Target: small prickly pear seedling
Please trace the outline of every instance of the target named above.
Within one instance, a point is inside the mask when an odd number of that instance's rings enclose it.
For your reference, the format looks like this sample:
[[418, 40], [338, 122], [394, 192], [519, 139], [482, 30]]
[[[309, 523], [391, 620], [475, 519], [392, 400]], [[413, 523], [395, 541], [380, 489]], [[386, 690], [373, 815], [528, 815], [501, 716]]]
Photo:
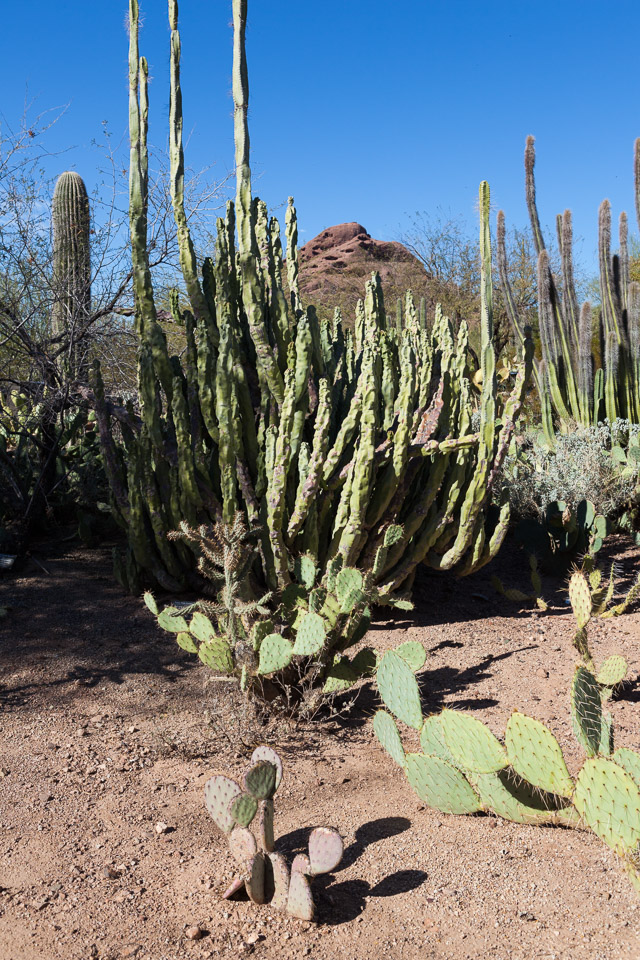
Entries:
[[[275, 851], [274, 834], [274, 795], [282, 779], [283, 771], [281, 757], [267, 745], [254, 749], [249, 767], [243, 777], [243, 787], [229, 778], [221, 775], [210, 778], [205, 787], [205, 804], [219, 828], [229, 836], [229, 848], [241, 871], [225, 891], [222, 898], [229, 899], [244, 889], [251, 900], [257, 904], [270, 903], [272, 907], [302, 920], [311, 921], [315, 915], [310, 879], [320, 874], [331, 873], [341, 861], [344, 849], [341, 837], [335, 829], [327, 827], [314, 828], [309, 837], [309, 853], [296, 855], [290, 870], [283, 855]], [[248, 829], [257, 817], [259, 827], [258, 838]], [[417, 652], [409, 649], [414, 658]]]

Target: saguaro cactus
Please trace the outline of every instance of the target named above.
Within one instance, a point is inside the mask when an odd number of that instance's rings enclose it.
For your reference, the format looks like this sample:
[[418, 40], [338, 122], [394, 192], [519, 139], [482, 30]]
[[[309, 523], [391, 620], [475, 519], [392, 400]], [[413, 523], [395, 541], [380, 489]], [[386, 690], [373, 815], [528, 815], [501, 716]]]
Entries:
[[89, 316], [91, 304], [90, 204], [85, 185], [80, 175], [71, 170], [61, 174], [55, 185], [52, 208], [54, 292], [52, 312], [53, 334], [69, 343], [69, 353], [66, 359], [72, 376], [79, 376], [86, 371], [79, 343], [86, 322]]

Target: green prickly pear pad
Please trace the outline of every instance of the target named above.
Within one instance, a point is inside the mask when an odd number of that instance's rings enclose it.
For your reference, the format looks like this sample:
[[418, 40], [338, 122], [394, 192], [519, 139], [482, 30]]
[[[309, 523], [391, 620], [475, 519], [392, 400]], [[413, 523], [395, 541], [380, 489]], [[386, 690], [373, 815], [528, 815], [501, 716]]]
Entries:
[[406, 767], [407, 779], [414, 790], [424, 803], [444, 813], [461, 814], [471, 814], [481, 809], [480, 800], [462, 773], [454, 767], [437, 757], [430, 757], [419, 754], [408, 754], [406, 758]]
[[285, 668], [290, 664], [293, 654], [293, 646], [290, 641], [277, 634], [272, 634], [264, 638], [260, 646], [258, 673], [263, 674], [270, 674]]
[[571, 690], [571, 710], [574, 734], [589, 756], [596, 756], [599, 752], [602, 739], [602, 705], [599, 686], [593, 674], [583, 666], [578, 666], [574, 674]]
[[378, 668], [376, 677], [380, 694], [386, 706], [400, 721], [417, 730], [421, 730], [423, 719], [418, 686], [413, 671], [402, 657], [393, 651], [389, 651], [383, 655]]
[[181, 616], [177, 608], [167, 607], [158, 615], [158, 625], [163, 629], [169, 632], [179, 633], [184, 632], [188, 632], [189, 627], [185, 619]]
[[607, 658], [603, 662], [597, 675], [597, 681], [601, 686], [610, 687], [614, 687], [621, 683], [625, 679], [627, 672], [627, 662], [622, 656], [614, 655]]
[[190, 634], [185, 632], [177, 634], [176, 639], [179, 646], [187, 652], [198, 653], [198, 646]]
[[526, 781], [539, 789], [565, 797], [571, 797], [573, 790], [573, 783], [559, 745], [552, 733], [542, 723], [516, 711], [510, 717], [505, 734], [505, 742], [508, 758], [515, 771]]
[[502, 818], [518, 823], [537, 824], [554, 821], [563, 802], [558, 797], [535, 788], [508, 768], [495, 773], [471, 775], [474, 788], [478, 793], [484, 807]]
[[209, 642], [201, 644], [198, 650], [198, 655], [204, 664], [214, 670], [220, 671], [227, 674], [231, 674], [234, 668], [232, 652], [228, 642], [218, 637], [214, 637]]
[[426, 718], [420, 733], [420, 743], [424, 754], [429, 755], [436, 756], [455, 766], [455, 762], [450, 750], [445, 743], [443, 729], [440, 720], [440, 714], [433, 714]]
[[440, 716], [444, 740], [455, 761], [465, 769], [480, 773], [496, 772], [508, 765], [505, 749], [485, 725], [467, 713], [444, 709]]
[[317, 613], [313, 612], [309, 612], [301, 620], [297, 630], [296, 638], [293, 649], [293, 655], [311, 656], [320, 652], [322, 649], [326, 640], [326, 628], [323, 618]]
[[313, 588], [317, 572], [316, 565], [312, 557], [305, 553], [294, 561], [294, 571], [297, 581], [305, 587], [309, 591]]
[[633, 779], [640, 789], [640, 754], [628, 748], [618, 748], [612, 756], [611, 759], [624, 769]]
[[609, 846], [621, 855], [634, 851], [640, 842], [640, 789], [627, 771], [611, 760], [599, 757], [587, 759], [577, 779], [573, 801], [576, 808], [589, 827]]
[[362, 575], [356, 568], [345, 567], [338, 572], [336, 579], [336, 592], [342, 613], [351, 613], [356, 605], [364, 600], [364, 596], [363, 589], [364, 585]]
[[148, 590], [144, 595], [143, 599], [145, 604], [153, 615], [158, 616], [159, 611], [156, 600]]
[[405, 753], [397, 726], [392, 716], [384, 710], [378, 710], [374, 716], [373, 727], [375, 733], [381, 745], [395, 762], [403, 768], [405, 761]]
[[359, 678], [352, 668], [351, 662], [347, 657], [336, 655], [333, 663], [326, 675], [325, 683], [323, 687], [323, 692], [328, 693], [337, 693], [349, 689]]
[[252, 796], [242, 792], [231, 804], [230, 811], [234, 821], [242, 827], [248, 827], [256, 815], [257, 809], [257, 800]]
[[426, 660], [426, 652], [422, 644], [416, 641], [406, 641], [395, 648], [395, 653], [402, 657], [415, 673], [422, 668]]
[[206, 643], [216, 636], [216, 632], [210, 620], [201, 612], [198, 611], [193, 614], [189, 627], [190, 632], [196, 639], [202, 643]]
[[251, 757], [251, 763], [255, 764], [260, 761], [269, 761], [276, 769], [275, 785], [274, 789], [277, 790], [282, 779], [283, 773], [283, 769], [282, 760], [275, 750], [266, 745], [261, 745], [254, 750]]
[[260, 760], [251, 767], [246, 773], [244, 779], [245, 790], [254, 797], [259, 800], [267, 799], [273, 796], [276, 788], [276, 779], [277, 771], [275, 765], [268, 760]]

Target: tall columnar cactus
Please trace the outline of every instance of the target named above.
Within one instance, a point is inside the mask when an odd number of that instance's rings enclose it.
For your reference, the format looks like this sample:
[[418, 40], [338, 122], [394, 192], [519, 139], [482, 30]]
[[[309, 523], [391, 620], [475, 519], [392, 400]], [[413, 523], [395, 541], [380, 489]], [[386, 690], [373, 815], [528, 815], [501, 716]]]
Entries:
[[[480, 196], [483, 251], [481, 349], [483, 373], [479, 432], [472, 431], [473, 400], [469, 384], [468, 329], [463, 322], [457, 333], [439, 310], [429, 331], [407, 293], [403, 330], [388, 326], [379, 275], [373, 274], [356, 309], [354, 330], [344, 328], [342, 317], [320, 322], [313, 307], [303, 308], [297, 287], [296, 212], [291, 199], [286, 216], [288, 298], [283, 283], [284, 263], [279, 224], [251, 194], [247, 118], [248, 88], [245, 46], [246, 0], [234, 0], [234, 48], [233, 81], [237, 182], [236, 202], [218, 222], [215, 257], [197, 265], [184, 208], [180, 54], [176, 0], [170, 1], [171, 51], [170, 141], [172, 194], [186, 296], [172, 298], [173, 316], [186, 335], [182, 357], [170, 356], [156, 310], [147, 249], [147, 65], [138, 50], [138, 2], [130, 0], [130, 221], [137, 330], [139, 334], [139, 412], [104, 402], [99, 370], [95, 374], [96, 407], [113, 494], [113, 510], [129, 537], [129, 565], [160, 586], [176, 591], [202, 584], [189, 551], [165, 535], [185, 522], [193, 527], [233, 521], [238, 512], [262, 533], [253, 572], [258, 597], [270, 591], [276, 603], [295, 579], [294, 567], [301, 557], [310, 556], [317, 570], [316, 588], [329, 589], [330, 565], [337, 561], [370, 577], [378, 602], [404, 601], [419, 563], [465, 575], [488, 561], [496, 552], [506, 532], [509, 505], [492, 505], [492, 485], [509, 444], [531, 364], [530, 339], [511, 394], [501, 410], [497, 398], [492, 323], [488, 185], [481, 184]], [[114, 441], [113, 418], [121, 424], [122, 446]]]
[[[557, 238], [561, 261], [561, 277], [556, 277], [552, 271], [537, 211], [534, 173], [535, 153], [533, 137], [528, 137], [525, 152], [526, 198], [538, 261], [538, 300], [541, 359], [534, 364], [534, 379], [540, 397], [545, 433], [553, 444], [555, 413], [556, 425], [564, 433], [573, 421], [587, 426], [622, 417], [636, 423], [640, 421], [640, 283], [630, 280], [627, 217], [622, 212], [619, 222], [619, 253], [611, 255], [611, 212], [609, 200], [604, 200], [599, 208], [598, 233], [600, 288], [602, 305], [599, 321], [600, 354], [599, 364], [592, 347], [593, 334], [591, 306], [585, 303], [579, 310], [573, 267], [573, 245], [571, 211], [557, 216]], [[510, 284], [505, 242], [505, 215], [498, 213], [498, 259], [500, 280], [511, 322], [519, 339], [523, 342], [524, 332]], [[635, 193], [640, 196], [640, 142], [635, 143]]]
[[[244, 887], [250, 899], [257, 904], [269, 903], [274, 907], [304, 921], [313, 921], [315, 911], [310, 882], [311, 877], [332, 872], [339, 865], [344, 849], [342, 840], [336, 829], [325, 827], [316, 828], [310, 832], [308, 854], [297, 854], [290, 869], [284, 856], [275, 850], [274, 829], [274, 795], [282, 780], [283, 766], [279, 755], [269, 746], [259, 746], [252, 753], [251, 764], [244, 776], [242, 787], [226, 776], [214, 776], [205, 784], [205, 802], [207, 809], [220, 829], [228, 835], [230, 849], [242, 871], [222, 895], [227, 899], [235, 895]], [[256, 819], [258, 826], [258, 838], [248, 829]]]
[[52, 209], [54, 296], [52, 310], [52, 322], [54, 335], [69, 341], [71, 354], [65, 359], [73, 376], [81, 376], [82, 357], [78, 356], [78, 341], [88, 320], [91, 304], [90, 206], [85, 184], [77, 173], [69, 171], [61, 174], [56, 183], [53, 196]]
[[[614, 750], [611, 715], [603, 713], [599, 685], [592, 673], [583, 666], [578, 666], [571, 687], [571, 707], [574, 729], [588, 756], [575, 779], [571, 776], [556, 738], [542, 723], [515, 710], [509, 719], [503, 743], [472, 714], [447, 709], [424, 718], [421, 709], [418, 686], [412, 669], [397, 651], [388, 651], [381, 660], [377, 672], [378, 688], [387, 710], [379, 710], [373, 718], [374, 731], [385, 750], [404, 771], [411, 786], [424, 803], [445, 813], [466, 814], [484, 811], [518, 823], [539, 824], [586, 825], [623, 858], [630, 879], [640, 893], [640, 754], [624, 747]], [[419, 732], [421, 752], [406, 754], [396, 719]]]

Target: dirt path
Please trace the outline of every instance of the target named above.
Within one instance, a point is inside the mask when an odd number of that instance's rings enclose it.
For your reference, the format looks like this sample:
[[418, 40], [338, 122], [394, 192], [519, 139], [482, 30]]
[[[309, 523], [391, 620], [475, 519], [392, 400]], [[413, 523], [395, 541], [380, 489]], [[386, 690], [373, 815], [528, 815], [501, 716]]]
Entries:
[[[304, 848], [310, 826], [334, 824], [346, 839], [346, 856], [333, 877], [315, 880], [320, 923], [310, 925], [286, 919], [264, 907], [221, 901], [218, 896], [235, 872], [225, 842], [203, 806], [203, 784], [213, 772], [240, 771], [262, 733], [245, 724], [242, 744], [214, 684], [203, 685], [208, 672], [161, 632], [139, 600], [123, 596], [111, 577], [108, 550], [86, 551], [67, 545], [45, 544], [35, 553], [49, 574], [32, 562], [14, 578], [0, 581], [0, 604], [10, 604], [9, 616], [0, 621], [0, 957], [4, 960], [118, 960], [129, 956], [142, 960], [243, 956], [421, 960], [553, 960], [613, 960], [640, 956], [640, 904], [614, 855], [591, 834], [561, 829], [518, 826], [489, 817], [452, 817], [425, 809], [374, 740], [369, 719], [377, 704], [368, 686], [346, 720], [281, 728], [271, 733], [284, 757], [286, 779], [276, 797], [276, 832], [287, 852]], [[419, 584], [416, 617], [405, 622], [378, 622], [367, 641], [382, 649], [409, 638], [421, 641], [429, 653], [422, 678], [427, 711], [448, 704], [472, 711], [500, 735], [514, 706], [550, 724], [575, 770], [580, 760], [569, 725], [568, 692], [574, 661], [570, 646], [572, 618], [560, 606], [543, 615], [518, 611], [495, 594], [484, 572], [462, 582], [425, 575]], [[640, 614], [598, 623], [591, 633], [597, 660], [612, 652], [624, 652], [635, 680], [640, 672]], [[619, 743], [639, 748], [640, 689], [636, 681], [612, 704]], [[513, 586], [524, 572], [520, 559], [506, 550], [496, 571]], [[622, 556], [622, 572], [629, 576], [638, 562], [637, 550]], [[206, 935], [189, 941], [185, 930], [199, 924]]]

